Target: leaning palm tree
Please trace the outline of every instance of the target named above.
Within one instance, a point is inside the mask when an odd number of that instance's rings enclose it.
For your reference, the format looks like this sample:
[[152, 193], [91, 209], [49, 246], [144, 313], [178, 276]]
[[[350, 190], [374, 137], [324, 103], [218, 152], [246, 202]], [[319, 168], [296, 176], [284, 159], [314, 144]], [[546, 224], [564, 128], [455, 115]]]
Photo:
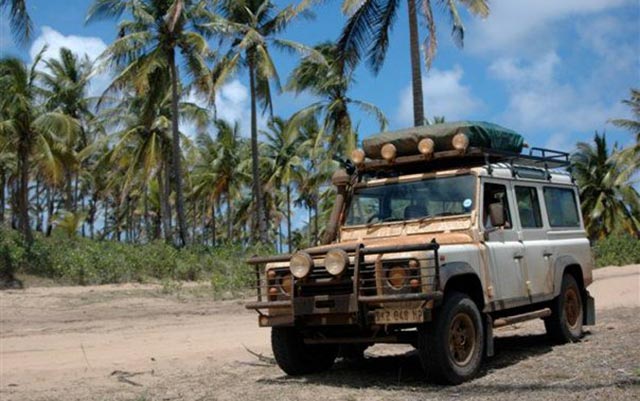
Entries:
[[199, 22], [210, 17], [208, 2], [201, 0], [142, 0], [138, 1], [120, 0], [96, 0], [88, 12], [87, 21], [91, 21], [101, 18], [118, 18], [125, 13], [133, 19], [119, 22], [119, 37], [105, 52], [103, 56], [110, 64], [121, 69], [108, 90], [117, 90], [132, 83], [140, 93], [147, 91], [154, 83], [150, 81], [154, 71], [165, 69], [169, 72], [171, 82], [172, 172], [175, 194], [180, 246], [187, 244], [187, 234], [184, 210], [184, 200], [182, 178], [180, 137], [179, 124], [180, 77], [177, 66], [178, 52], [182, 57], [188, 74], [194, 79], [194, 83], [203, 90], [206, 86], [208, 71], [206, 60], [212, 55]]
[[24, 45], [28, 42], [31, 37], [33, 26], [31, 19], [27, 11], [26, 0], [0, 0], [0, 10], [9, 9], [9, 22], [13, 35], [17, 42]]
[[[371, 69], [376, 75], [383, 66], [389, 43], [389, 36], [401, 4], [400, 0], [343, 0], [343, 12], [350, 16], [344, 27], [338, 42], [338, 48], [342, 58], [349, 67], [353, 68], [362, 58], [366, 58]], [[422, 84], [419, 49], [418, 14], [415, 0], [407, 0], [408, 10], [409, 34], [413, 97], [414, 125], [419, 126], [424, 125], [424, 118]], [[428, 70], [435, 56], [437, 48], [436, 26], [432, 6], [432, 0], [419, 0], [421, 7], [421, 13], [427, 28], [427, 36], [424, 42], [425, 63]], [[436, 0], [450, 15], [452, 26], [452, 34], [455, 42], [458, 46], [463, 47], [464, 31], [464, 26], [455, 0]], [[488, 0], [458, 0], [472, 14], [482, 17], [488, 16], [489, 12]]]
[[628, 169], [616, 148], [612, 154], [607, 146], [605, 134], [600, 135], [596, 132], [593, 144], [581, 142], [577, 144], [578, 150], [571, 156], [571, 169], [580, 190], [585, 226], [591, 238], [602, 238], [621, 229], [635, 235], [640, 234], [640, 195], [634, 187], [633, 176], [638, 173], [638, 168]]
[[354, 83], [353, 72], [341, 68], [341, 62], [337, 47], [333, 43], [325, 42], [313, 48], [325, 57], [326, 64], [319, 64], [307, 59], [303, 60], [291, 73], [286, 88], [299, 94], [306, 91], [321, 99], [292, 115], [292, 124], [303, 122], [310, 115], [323, 115], [324, 129], [330, 136], [329, 140], [331, 147], [347, 155], [356, 147], [349, 107], [351, 105], [356, 106], [363, 111], [372, 114], [378, 121], [381, 131], [386, 128], [387, 120], [382, 111], [373, 104], [348, 97], [347, 93]]
[[264, 111], [268, 110], [272, 114], [271, 84], [275, 84], [276, 89], [280, 89], [279, 77], [269, 50], [270, 45], [290, 51], [296, 51], [315, 56], [317, 61], [321, 60], [315, 52], [298, 43], [278, 37], [295, 18], [308, 8], [308, 0], [297, 6], [290, 6], [278, 11], [276, 5], [270, 0], [221, 0], [219, 7], [220, 16], [215, 16], [206, 26], [223, 37], [231, 40], [231, 47], [227, 55], [214, 70], [214, 88], [220, 85], [243, 64], [248, 69], [251, 105], [251, 144], [254, 209], [254, 226], [258, 231], [258, 239], [265, 244], [267, 240], [267, 224], [260, 176], [257, 117], [257, 101], [261, 102]]
[[1, 119], [0, 124], [0, 135], [16, 150], [18, 169], [18, 212], [19, 228], [26, 240], [30, 243], [32, 239], [29, 217], [29, 194], [30, 164], [34, 148], [38, 147], [46, 159], [53, 162], [53, 153], [49, 145], [68, 136], [75, 135], [78, 129], [78, 121], [63, 113], [57, 112], [47, 112], [36, 102], [40, 89], [36, 86], [38, 73], [36, 69], [41, 60], [43, 51], [37, 55], [30, 69], [20, 60], [12, 57], [0, 59], [0, 93], [4, 93], [0, 98]]

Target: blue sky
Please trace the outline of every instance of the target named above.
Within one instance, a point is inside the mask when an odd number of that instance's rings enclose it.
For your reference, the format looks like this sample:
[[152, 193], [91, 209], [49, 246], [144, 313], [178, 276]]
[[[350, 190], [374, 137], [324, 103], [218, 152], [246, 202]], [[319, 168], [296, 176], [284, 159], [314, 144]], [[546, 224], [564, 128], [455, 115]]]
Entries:
[[[530, 144], [571, 150], [576, 142], [590, 140], [595, 130], [606, 130], [611, 142], [630, 143], [632, 136], [607, 123], [608, 118], [629, 116], [629, 110], [619, 102], [628, 96], [629, 87], [640, 87], [640, 2], [636, 0], [536, 0], [495, 0], [490, 2], [491, 16], [482, 21], [463, 13], [466, 26], [465, 49], [457, 49], [450, 38], [448, 17], [439, 13], [439, 52], [431, 70], [424, 73], [425, 112], [427, 116], [444, 115], [447, 120], [472, 119], [493, 121], [521, 132]], [[34, 41], [24, 48], [15, 47], [9, 33], [5, 15], [0, 20], [0, 52], [19, 56], [28, 62], [46, 42], [53, 56], [62, 45], [95, 58], [116, 36], [115, 23], [108, 21], [85, 25], [84, 20], [90, 2], [79, 0], [29, 0], [28, 8], [36, 26]], [[405, 8], [399, 11], [384, 69], [375, 77], [365, 66], [356, 71], [357, 82], [349, 96], [374, 103], [383, 109], [390, 122], [390, 128], [401, 128], [412, 124], [408, 38]], [[340, 10], [340, 0], [334, 0], [315, 7], [315, 20], [295, 22], [284, 36], [311, 45], [326, 40], [336, 40], [345, 19]], [[218, 109], [222, 117], [247, 123], [249, 110], [247, 84], [243, 73], [229, 82], [220, 95]], [[313, 101], [312, 96], [284, 94], [275, 100], [275, 114], [286, 116]], [[376, 132], [378, 128], [373, 118], [356, 112], [354, 118], [359, 127], [361, 138]], [[276, 64], [284, 81], [297, 61], [295, 56], [276, 53]], [[108, 75], [98, 75], [92, 89], [97, 93], [107, 84]]]

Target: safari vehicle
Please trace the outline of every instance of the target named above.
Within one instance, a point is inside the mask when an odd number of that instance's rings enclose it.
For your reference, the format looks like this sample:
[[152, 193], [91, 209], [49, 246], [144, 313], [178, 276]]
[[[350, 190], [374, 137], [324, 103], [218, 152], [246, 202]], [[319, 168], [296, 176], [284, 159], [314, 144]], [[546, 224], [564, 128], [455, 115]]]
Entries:
[[367, 346], [377, 343], [407, 343], [416, 347], [427, 376], [435, 382], [457, 384], [474, 377], [484, 356], [493, 356], [493, 328], [532, 319], [543, 319], [548, 334], [559, 343], [579, 340], [584, 326], [595, 324], [594, 303], [586, 288], [592, 281], [593, 260], [579, 207], [578, 191], [569, 173], [560, 169], [568, 165], [568, 153], [533, 147], [523, 154], [523, 138], [511, 130], [486, 122], [460, 122], [434, 125], [381, 134], [364, 141], [364, 150], [355, 150], [347, 167], [332, 176], [337, 195], [322, 245], [289, 254], [249, 259], [256, 267], [257, 300], [245, 306], [259, 312], [259, 326], [271, 328], [272, 348], [278, 365], [289, 375], [310, 374], [330, 368], [339, 354], [359, 356]]

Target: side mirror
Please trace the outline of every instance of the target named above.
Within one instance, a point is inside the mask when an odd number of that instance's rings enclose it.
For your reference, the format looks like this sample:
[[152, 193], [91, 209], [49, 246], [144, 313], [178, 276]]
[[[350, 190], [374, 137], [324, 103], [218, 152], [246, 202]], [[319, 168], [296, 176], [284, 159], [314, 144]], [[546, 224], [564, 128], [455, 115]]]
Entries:
[[491, 203], [489, 206], [489, 214], [492, 227], [501, 227], [505, 226], [505, 211], [503, 205], [498, 202], [496, 203]]

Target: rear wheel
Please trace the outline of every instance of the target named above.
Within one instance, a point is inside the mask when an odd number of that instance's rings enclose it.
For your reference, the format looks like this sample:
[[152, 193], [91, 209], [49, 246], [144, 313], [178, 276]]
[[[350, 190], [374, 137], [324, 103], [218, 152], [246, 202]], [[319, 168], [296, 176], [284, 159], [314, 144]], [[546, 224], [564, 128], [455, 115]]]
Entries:
[[272, 328], [271, 337], [272, 349], [278, 366], [287, 374], [293, 376], [315, 373], [327, 370], [332, 366], [337, 356], [338, 350], [338, 346], [330, 344], [305, 344], [303, 336], [296, 328], [290, 327], [280, 327], [276, 328]]
[[583, 307], [581, 289], [574, 277], [570, 274], [565, 274], [562, 281], [560, 294], [552, 302], [551, 307], [552, 315], [544, 320], [547, 333], [555, 342], [562, 343], [573, 342], [577, 341], [582, 337], [583, 331]]
[[458, 384], [470, 379], [476, 374], [480, 366], [484, 349], [484, 334], [481, 315], [476, 304], [465, 294], [455, 292], [449, 295], [440, 310], [436, 312], [434, 321], [419, 330], [418, 347], [421, 362], [429, 378], [438, 383]]

